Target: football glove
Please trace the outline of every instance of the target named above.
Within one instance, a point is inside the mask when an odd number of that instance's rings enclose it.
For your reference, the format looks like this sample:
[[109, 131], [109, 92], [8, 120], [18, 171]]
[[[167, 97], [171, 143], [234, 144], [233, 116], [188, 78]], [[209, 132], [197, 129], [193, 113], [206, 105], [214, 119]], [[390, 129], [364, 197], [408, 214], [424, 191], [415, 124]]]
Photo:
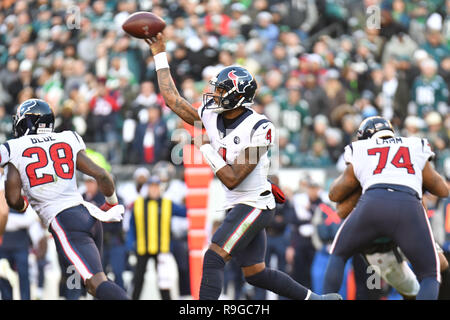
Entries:
[[112, 206], [109, 210], [105, 212], [93, 204], [85, 201], [84, 200], [83, 204], [88, 210], [91, 215], [92, 216], [97, 219], [103, 222], [119, 222], [123, 219], [123, 215], [125, 211], [125, 209], [123, 205], [116, 205]]
[[271, 182], [272, 190], [272, 194], [274, 195], [276, 203], [280, 203], [281, 204], [285, 202], [286, 200], [285, 196], [281, 189], [275, 184]]
[[112, 204], [108, 204], [110, 203], [106, 202], [98, 208], [102, 209], [100, 210], [107, 211], [113, 207], [117, 205], [118, 205], [118, 203]]

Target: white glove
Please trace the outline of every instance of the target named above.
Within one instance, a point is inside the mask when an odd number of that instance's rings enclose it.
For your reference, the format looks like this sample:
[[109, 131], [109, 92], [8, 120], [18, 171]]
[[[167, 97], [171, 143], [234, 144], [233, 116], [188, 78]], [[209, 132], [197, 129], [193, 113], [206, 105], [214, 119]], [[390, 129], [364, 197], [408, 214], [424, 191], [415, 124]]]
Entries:
[[88, 202], [84, 201], [83, 204], [88, 210], [91, 215], [92, 216], [97, 219], [103, 222], [119, 222], [123, 219], [123, 215], [125, 211], [125, 207], [122, 205], [117, 205], [105, 212], [93, 204]]

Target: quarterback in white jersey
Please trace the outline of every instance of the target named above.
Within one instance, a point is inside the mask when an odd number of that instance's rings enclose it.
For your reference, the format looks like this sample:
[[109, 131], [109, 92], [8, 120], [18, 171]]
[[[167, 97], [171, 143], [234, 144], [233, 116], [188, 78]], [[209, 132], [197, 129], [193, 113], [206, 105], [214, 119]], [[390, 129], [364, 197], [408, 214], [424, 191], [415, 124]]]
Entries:
[[[274, 141], [275, 129], [272, 123], [263, 115], [257, 113], [250, 108], [246, 108], [236, 121], [229, 127], [225, 129], [224, 122], [224, 116], [207, 107], [215, 104], [212, 98], [203, 106], [198, 109], [199, 115], [205, 128], [213, 149], [217, 153], [221, 155], [225, 163], [232, 164], [242, 155], [244, 150], [248, 148], [268, 148], [273, 145]], [[264, 154], [256, 161], [256, 152], [254, 159], [256, 166], [241, 183], [233, 188], [229, 188], [223, 185], [225, 193], [225, 209], [229, 209], [240, 203], [246, 204], [259, 209], [273, 209], [275, 206], [275, 201], [271, 192], [264, 192], [271, 189], [271, 184], [268, 180], [268, 176], [270, 161], [266, 151]]]
[[[59, 254], [67, 268], [72, 264], [81, 276], [89, 293], [100, 299], [128, 299], [125, 291], [114, 283], [108, 280], [103, 270], [100, 253], [102, 246], [102, 221], [120, 221], [124, 208], [118, 204], [114, 183], [111, 177], [105, 170], [94, 163], [85, 153], [85, 145], [82, 139], [76, 132], [68, 131], [57, 133], [53, 132], [54, 124], [54, 114], [48, 103], [39, 99], [29, 99], [18, 106], [13, 126], [16, 139], [9, 140], [0, 146], [0, 166], [6, 166], [7, 174], [5, 185], [5, 195], [8, 205], [19, 212], [25, 212], [29, 202], [52, 234]], [[77, 190], [76, 177], [76, 169], [96, 179], [106, 200], [100, 209], [85, 202]], [[22, 196], [22, 190], [26, 196]]]
[[201, 126], [206, 129], [207, 137], [202, 135], [200, 150], [216, 176], [223, 184], [226, 195], [226, 214], [225, 219], [213, 235], [209, 248], [204, 255], [202, 279], [199, 296], [202, 300], [215, 300], [219, 298], [223, 285], [223, 271], [226, 262], [233, 258], [241, 267], [246, 280], [251, 284], [274, 292], [292, 299], [340, 299], [340, 295], [334, 294], [319, 296], [296, 282], [286, 274], [265, 266], [266, 237], [265, 228], [270, 222], [274, 214], [275, 201], [284, 202], [283, 193], [268, 180], [269, 159], [267, 153], [274, 142], [275, 128], [265, 116], [257, 114], [251, 108], [257, 87], [256, 79], [245, 68], [238, 66], [224, 67], [210, 83], [213, 87], [213, 92], [204, 94], [202, 106], [197, 110], [179, 95], [171, 76], [165, 50], [164, 36], [160, 33], [151, 39], [144, 39], [149, 45], [154, 57], [160, 91], [167, 105], [188, 124]]
[[[344, 157], [347, 163], [344, 173], [331, 184], [329, 195], [330, 200], [340, 203], [349, 198], [359, 199], [355, 207], [338, 230], [330, 250], [331, 255], [325, 276], [324, 292], [330, 292], [340, 287], [346, 260], [355, 254], [364, 252], [373, 247], [375, 242], [386, 239], [398, 246], [411, 263], [420, 286], [416, 299], [436, 299], [439, 291], [440, 273], [440, 264], [428, 218], [421, 202], [422, 194], [422, 186], [430, 192], [440, 197], [448, 197], [448, 190], [445, 181], [433, 168], [429, 162], [434, 155], [425, 139], [396, 137], [392, 126], [389, 121], [381, 117], [370, 117], [362, 122], [357, 132], [358, 140], [346, 147]], [[359, 198], [359, 192], [362, 187], [362, 194]]]

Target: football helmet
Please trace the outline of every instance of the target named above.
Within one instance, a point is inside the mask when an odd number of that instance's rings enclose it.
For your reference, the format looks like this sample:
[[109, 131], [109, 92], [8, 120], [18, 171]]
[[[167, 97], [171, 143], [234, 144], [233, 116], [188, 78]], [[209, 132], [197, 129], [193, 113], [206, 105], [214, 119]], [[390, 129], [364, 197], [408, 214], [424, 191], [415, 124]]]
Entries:
[[31, 134], [49, 133], [53, 131], [55, 118], [52, 110], [48, 103], [40, 99], [28, 99], [18, 106], [16, 114], [13, 118], [13, 129], [16, 138]]
[[[203, 102], [205, 109], [209, 109], [219, 113], [237, 108], [241, 106], [250, 106], [253, 102], [257, 87], [256, 81], [249, 71], [242, 67], [236, 66], [231, 66], [225, 68], [219, 72], [217, 76], [210, 81], [210, 84], [214, 87], [215, 91], [214, 93], [205, 93], [203, 96]], [[217, 92], [217, 88], [223, 89], [221, 95]]]
[[390, 122], [382, 117], [378, 116], [372, 116], [374, 117], [369, 117], [363, 120], [357, 132], [357, 140], [364, 140], [366, 139], [377, 138], [394, 137], [394, 130]]

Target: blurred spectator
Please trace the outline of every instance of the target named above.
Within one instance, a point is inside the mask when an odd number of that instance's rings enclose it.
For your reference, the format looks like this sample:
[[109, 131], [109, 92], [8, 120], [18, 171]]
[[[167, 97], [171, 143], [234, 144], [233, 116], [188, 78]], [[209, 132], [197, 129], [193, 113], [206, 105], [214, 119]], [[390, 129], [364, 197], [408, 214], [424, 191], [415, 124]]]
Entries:
[[280, 6], [279, 10], [283, 13], [283, 18], [282, 23], [298, 34], [303, 41], [308, 37], [310, 32], [319, 20], [319, 13], [315, 1], [308, 0], [298, 1], [292, 0], [290, 1], [280, 2], [279, 6]]
[[207, 13], [205, 17], [205, 27], [208, 32], [215, 32], [219, 35], [224, 36], [228, 35], [228, 28], [231, 21], [231, 18], [223, 12], [223, 6], [221, 1], [217, 0], [207, 1], [206, 9]]
[[346, 103], [346, 98], [345, 91], [339, 78], [339, 72], [335, 69], [329, 69], [326, 74], [324, 88], [327, 98], [329, 102], [330, 114], [335, 110], [335, 108], [345, 103]]
[[17, 102], [17, 97], [22, 88], [21, 80], [18, 73], [19, 69], [19, 61], [13, 58], [9, 58], [7, 63], [6, 68], [2, 68], [0, 72], [0, 82], [2, 89], [2, 101], [1, 103], [5, 105], [8, 114], [11, 114], [15, 112], [14, 108]]
[[322, 87], [318, 86], [316, 75], [310, 74], [306, 76], [305, 82], [305, 86], [302, 90], [302, 97], [308, 102], [309, 106], [309, 110], [310, 116], [314, 118], [316, 115], [320, 114], [328, 116], [330, 114], [330, 110], [328, 100], [325, 92]]
[[424, 117], [428, 112], [437, 111], [444, 115], [448, 114], [448, 107], [447, 103], [449, 97], [448, 86], [441, 77], [437, 73], [437, 65], [436, 61], [430, 58], [426, 58], [420, 62], [420, 67], [421, 73], [415, 80], [411, 91], [412, 93], [411, 102], [409, 106], [408, 106], [410, 114], [416, 114], [420, 117]]
[[341, 220], [335, 211], [333, 207], [327, 200], [318, 205], [313, 213], [312, 221], [313, 227], [312, 242], [316, 251], [312, 272], [312, 289], [322, 293], [324, 275], [330, 254], [329, 253], [333, 240], [341, 224]]
[[[121, 287], [124, 288], [123, 276], [122, 275], [125, 270], [126, 258], [126, 254], [125, 241], [122, 226], [122, 221], [120, 222], [102, 223], [103, 231], [103, 241], [102, 260], [103, 268], [107, 275], [110, 271], [114, 276], [114, 282]], [[82, 195], [84, 200], [93, 204], [99, 207], [105, 203], [105, 198], [98, 187], [97, 181], [90, 176], [84, 175], [84, 179], [86, 190]], [[119, 198], [119, 203], [123, 204], [122, 198]]]
[[[175, 204], [168, 199], [162, 197], [160, 186], [160, 179], [156, 176], [151, 176], [148, 182], [147, 194], [143, 197], [139, 196], [134, 203], [133, 210], [131, 217], [129, 230], [127, 234], [127, 248], [137, 256], [137, 263], [134, 270], [132, 299], [137, 300], [140, 298], [149, 259], [154, 259], [156, 270], [158, 277], [158, 286], [162, 300], [171, 300], [171, 295], [170, 291], [174, 277], [172, 271], [168, 266], [169, 261], [171, 257], [170, 251], [172, 232], [172, 218], [176, 216], [186, 217], [186, 208]], [[157, 222], [162, 220], [164, 223]]]
[[158, 162], [158, 161], [167, 159], [169, 155], [167, 147], [169, 143], [166, 124], [162, 118], [161, 109], [158, 105], [153, 105], [147, 109], [147, 121], [143, 123], [139, 123], [136, 128], [135, 137], [132, 146], [133, 148], [131, 157], [132, 163], [145, 164], [143, 163], [152, 164]]
[[404, 124], [404, 128], [402, 131], [402, 136], [411, 137], [418, 137], [422, 138], [424, 136], [422, 131], [421, 130], [423, 126], [423, 119], [421, 119], [416, 116], [411, 115], [406, 118]]
[[76, 106], [74, 100], [68, 99], [63, 103], [61, 113], [55, 118], [55, 132], [59, 132], [67, 130], [75, 131], [83, 136], [86, 131], [86, 123], [83, 117], [81, 117], [75, 114]]
[[442, 17], [437, 13], [433, 13], [427, 21], [427, 25], [428, 29], [426, 35], [426, 42], [421, 47], [437, 62], [435, 63], [439, 64], [442, 58], [450, 56], [450, 49], [444, 41], [442, 33]]
[[410, 19], [406, 11], [406, 6], [405, 1], [401, 0], [393, 0], [392, 3], [392, 16], [393, 20], [402, 25], [405, 29], [409, 28]]
[[450, 138], [446, 129], [443, 125], [442, 116], [438, 112], [432, 111], [425, 116], [425, 120], [427, 127], [427, 131], [426, 135], [428, 140], [432, 147], [432, 148], [436, 155], [436, 165], [440, 171], [443, 167], [445, 156], [450, 156], [446, 148], [449, 146]]
[[[418, 47], [417, 43], [413, 40], [411, 38], [407, 33], [402, 32], [392, 36], [390, 40], [386, 44], [383, 51], [381, 62], [384, 64], [389, 61], [393, 60], [397, 60], [408, 59], [412, 56], [414, 52]], [[399, 1], [403, 1], [401, 0], [397, 0], [393, 2]]]
[[260, 38], [265, 44], [266, 50], [271, 51], [274, 47], [277, 41], [279, 35], [279, 31], [277, 26], [272, 23], [272, 16], [270, 12], [266, 11], [262, 11], [257, 14], [256, 21], [256, 26], [254, 29], [255, 32], [252, 34], [251, 32], [251, 36], [256, 36]]
[[305, 142], [310, 127], [312, 122], [309, 111], [309, 103], [302, 98], [300, 88], [293, 88], [288, 88], [288, 92], [287, 99], [280, 102], [280, 113], [279, 126], [286, 128], [289, 132], [289, 141], [296, 145], [300, 145]]
[[[3, 234], [2, 241], [0, 245], [0, 259], [6, 259], [13, 270], [17, 271], [19, 279], [20, 296], [20, 300], [30, 300], [30, 286], [29, 263], [29, 253], [32, 243], [29, 234], [30, 227], [35, 223], [39, 223], [37, 216], [33, 209], [30, 206], [24, 213], [20, 213], [12, 209], [10, 209], [6, 226], [5, 233]], [[7, 278], [0, 278], [0, 288], [2, 300], [13, 300], [13, 290]]]
[[140, 87], [140, 91], [138, 95], [134, 101], [134, 105], [137, 106], [142, 106], [146, 108], [148, 108], [158, 103], [158, 97], [155, 91], [155, 87], [153, 83], [149, 81], [145, 81], [141, 83]]
[[116, 127], [117, 121], [116, 112], [120, 109], [120, 105], [118, 103], [117, 98], [112, 95], [110, 90], [106, 86], [106, 78], [102, 78], [97, 80], [94, 96], [91, 99], [89, 103], [90, 107], [89, 128], [94, 130], [94, 135], [93, 137], [95, 142], [113, 142], [117, 141]]
[[[178, 283], [180, 296], [188, 296], [191, 294], [190, 283], [189, 255], [187, 233], [188, 229], [188, 222], [186, 217], [180, 216], [173, 216], [171, 221], [172, 225], [172, 240], [171, 251], [177, 264], [178, 270]], [[153, 166], [152, 174], [158, 176], [161, 182], [160, 185], [163, 197], [169, 199], [175, 204], [182, 206], [184, 206], [187, 191], [187, 187], [184, 181], [176, 177], [176, 167], [168, 161], [159, 161]]]
[[312, 242], [312, 237], [314, 229], [312, 223], [312, 216], [316, 209], [323, 201], [321, 197], [322, 191], [319, 183], [308, 176], [305, 181], [307, 186], [304, 192], [301, 191], [293, 196], [292, 202], [295, 212], [290, 221], [292, 229], [291, 238], [291, 242], [286, 252], [286, 262], [292, 265], [292, 277], [298, 282], [308, 288], [312, 287], [311, 274], [311, 268], [315, 253], [315, 249]]
[[9, 139], [13, 138], [13, 125], [12, 118], [7, 114], [4, 106], [0, 105], [0, 142], [4, 142]]

